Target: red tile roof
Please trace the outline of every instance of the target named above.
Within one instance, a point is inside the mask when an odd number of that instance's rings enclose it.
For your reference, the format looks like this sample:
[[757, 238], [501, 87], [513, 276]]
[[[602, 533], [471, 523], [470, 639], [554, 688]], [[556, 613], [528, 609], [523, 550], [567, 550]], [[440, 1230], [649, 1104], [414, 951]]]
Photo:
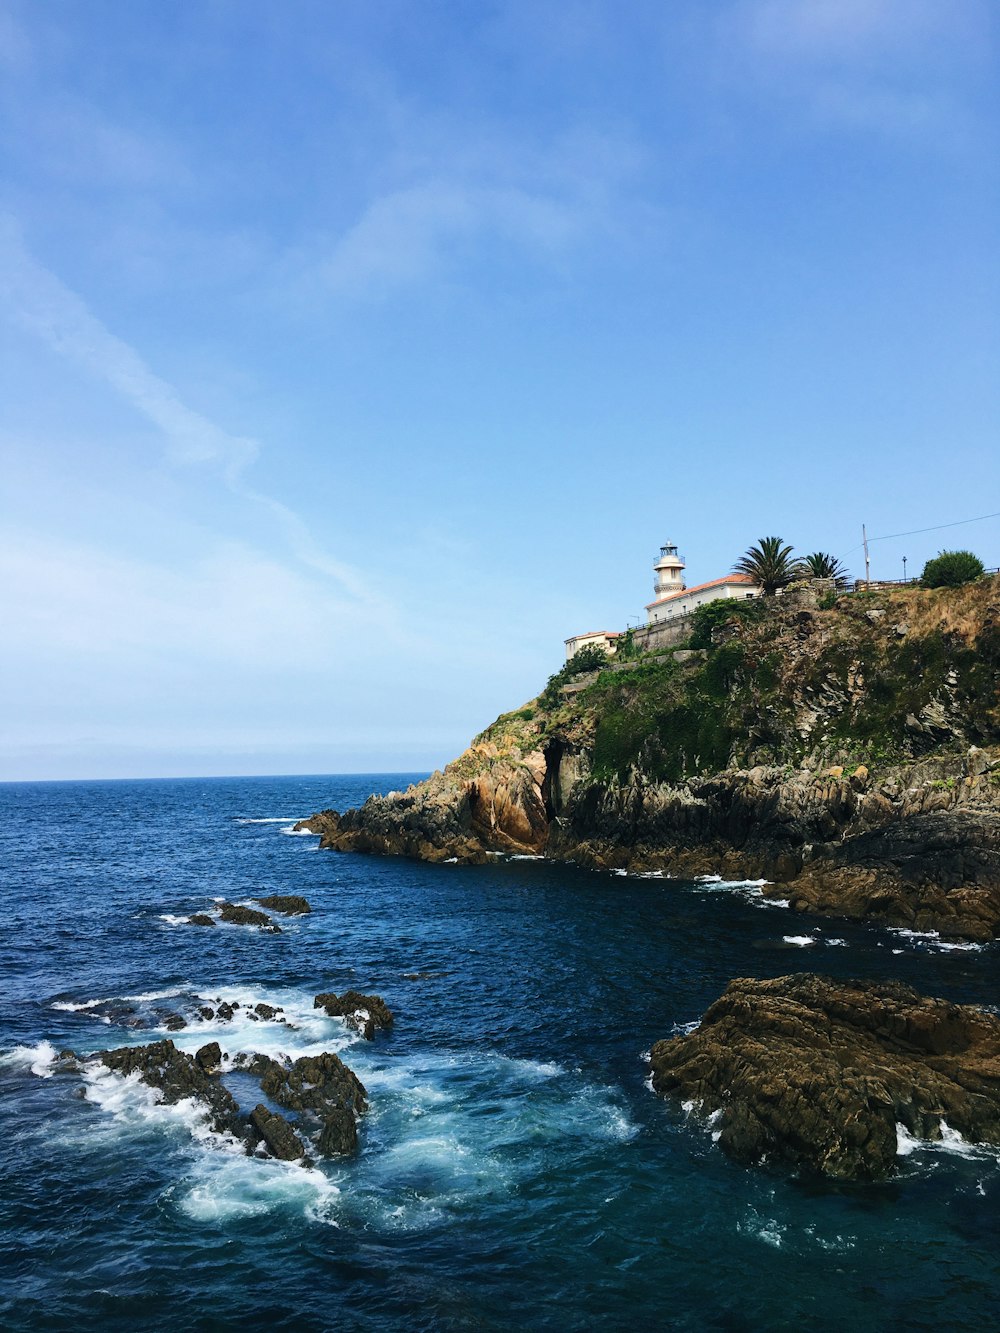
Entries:
[[726, 585], [746, 585], [757, 586], [754, 579], [748, 575], [740, 573], [734, 573], [728, 575], [675, 593], [671, 593], [646, 605], [647, 610], [682, 597], [689, 596], [709, 588]]
[[570, 641], [588, 637], [604, 636], [608, 638], [614, 638], [621, 637], [621, 632], [601, 630], [603, 631], [592, 631], [584, 632], [570, 636], [564, 642], [569, 643]]

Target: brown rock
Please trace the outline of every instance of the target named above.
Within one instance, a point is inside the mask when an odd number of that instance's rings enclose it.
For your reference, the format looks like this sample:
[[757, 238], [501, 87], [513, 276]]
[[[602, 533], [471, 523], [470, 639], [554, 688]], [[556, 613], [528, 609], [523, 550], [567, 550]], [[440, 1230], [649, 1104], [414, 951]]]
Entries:
[[717, 1117], [720, 1147], [742, 1163], [781, 1160], [795, 1167], [842, 1179], [880, 1180], [895, 1170], [898, 1123], [918, 1138], [939, 1138], [943, 1121], [972, 1142], [1000, 1143], [1000, 1019], [974, 1008], [927, 998], [899, 983], [840, 982], [808, 973], [769, 980], [735, 979], [693, 1033], [656, 1043], [651, 1056], [653, 1089], [696, 1103], [703, 1114]]

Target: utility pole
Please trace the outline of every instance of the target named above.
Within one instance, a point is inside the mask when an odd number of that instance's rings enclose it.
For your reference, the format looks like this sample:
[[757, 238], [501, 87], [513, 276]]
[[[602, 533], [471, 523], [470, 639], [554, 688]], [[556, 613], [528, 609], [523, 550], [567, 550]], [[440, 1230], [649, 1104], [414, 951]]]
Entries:
[[867, 586], [870, 582], [870, 566], [869, 551], [865, 525], [862, 525], [864, 553], [866, 576], [865, 581]]
[[902, 557], [903, 571], [903, 580], [905, 584], [907, 581], [906, 569], [907, 563], [907, 558], [905, 555]]

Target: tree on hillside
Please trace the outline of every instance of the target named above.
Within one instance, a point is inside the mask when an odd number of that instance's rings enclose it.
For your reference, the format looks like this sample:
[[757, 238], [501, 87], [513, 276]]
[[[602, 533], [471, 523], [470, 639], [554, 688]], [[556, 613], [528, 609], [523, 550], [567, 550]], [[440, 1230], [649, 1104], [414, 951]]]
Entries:
[[798, 574], [798, 565], [792, 558], [792, 546], [784, 544], [782, 538], [773, 536], [759, 539], [758, 543], [750, 548], [734, 565], [734, 571], [748, 575], [760, 585], [765, 595], [771, 595], [792, 581]]
[[849, 573], [838, 559], [825, 552], [814, 552], [804, 557], [801, 563], [803, 573], [812, 578], [820, 578], [833, 579], [837, 589], [842, 590], [848, 588], [850, 581]]
[[941, 551], [938, 556], [926, 562], [920, 581], [925, 588], [956, 587], [980, 577], [984, 572], [983, 562], [969, 550]]

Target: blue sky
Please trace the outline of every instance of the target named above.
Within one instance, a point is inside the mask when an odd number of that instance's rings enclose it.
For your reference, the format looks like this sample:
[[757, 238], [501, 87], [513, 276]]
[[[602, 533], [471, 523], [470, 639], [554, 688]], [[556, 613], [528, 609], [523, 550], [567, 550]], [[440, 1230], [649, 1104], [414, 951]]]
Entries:
[[[16, 2], [0, 5], [0, 364], [2, 683], [0, 778], [26, 778], [423, 769], [441, 765], [499, 712], [530, 697], [561, 662], [563, 638], [582, 629], [623, 627], [650, 600], [655, 550], [667, 536], [681, 544], [691, 583], [719, 575], [758, 536], [779, 533], [798, 548], [843, 554], [857, 573], [861, 522], [877, 537], [998, 511], [998, 9], [984, 0], [677, 0], [670, 3], [520, 0], [514, 3], [209, 0], [185, 4]], [[966, 545], [1000, 565], [1000, 520], [874, 544], [873, 574], [896, 578], [945, 546]]]

